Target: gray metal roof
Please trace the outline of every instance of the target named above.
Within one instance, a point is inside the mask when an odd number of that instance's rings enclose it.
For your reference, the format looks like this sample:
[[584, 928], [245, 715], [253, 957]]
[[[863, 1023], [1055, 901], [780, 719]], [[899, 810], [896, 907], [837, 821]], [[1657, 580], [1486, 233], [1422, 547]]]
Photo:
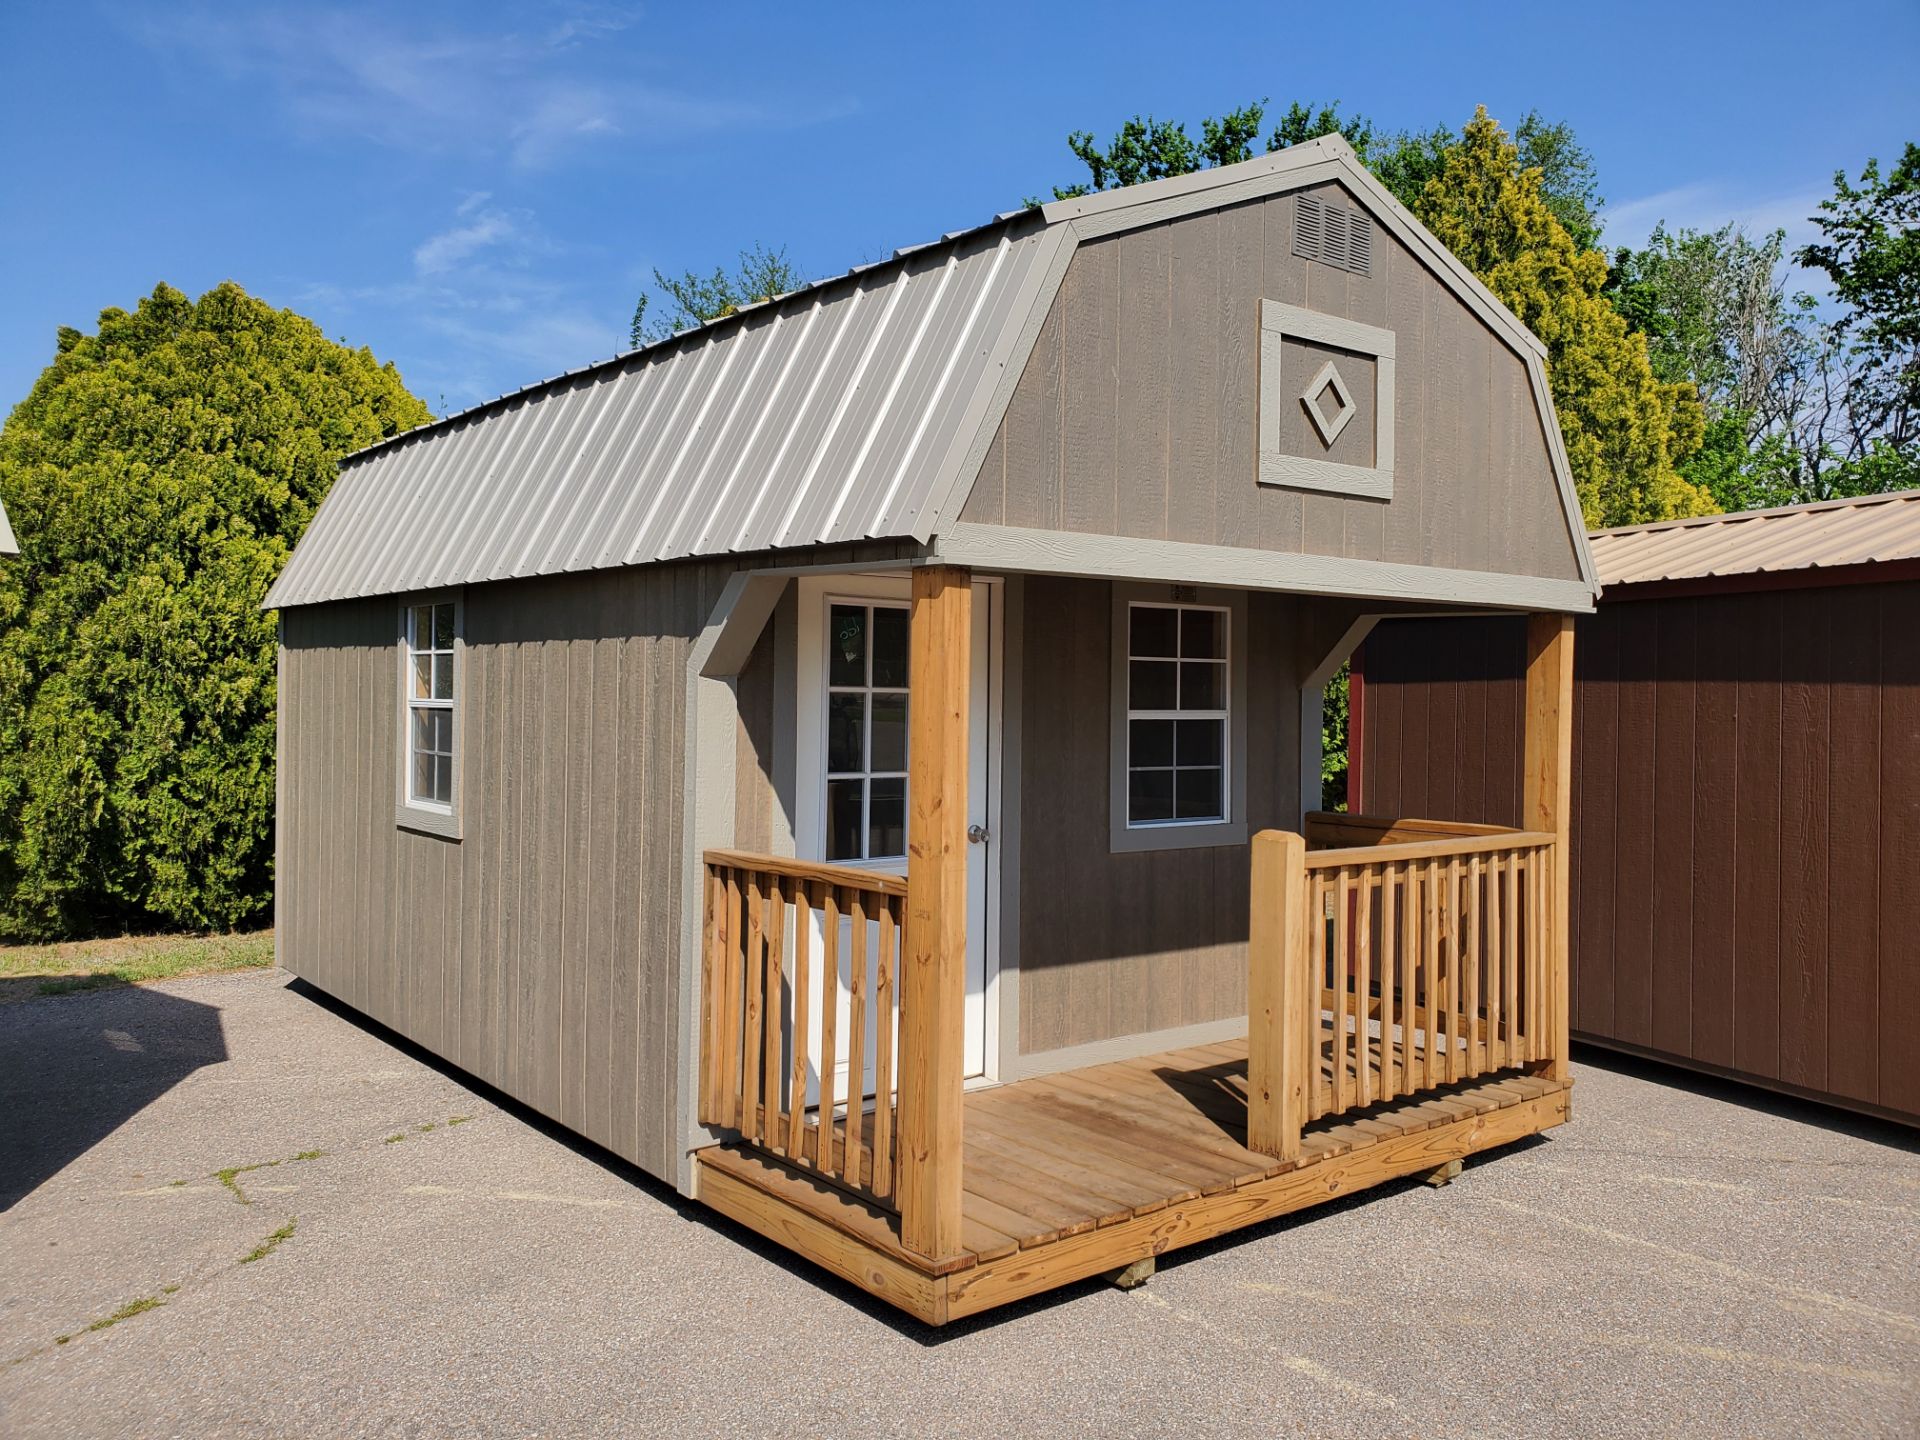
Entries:
[[1593, 532], [1589, 540], [1603, 585], [1795, 571], [1920, 558], [1920, 491], [1909, 491]]
[[976, 471], [1075, 246], [1088, 238], [1329, 179], [1343, 182], [1525, 357], [1534, 384], [1583, 577], [1593, 576], [1539, 356], [1540, 342], [1392, 198], [1337, 135], [1250, 160], [1006, 215], [594, 366], [563, 374], [351, 454], [265, 602], [268, 608], [672, 559], [887, 538], [931, 539]]
[[1005, 364], [1005, 350], [1060, 239], [1037, 217], [1011, 215], [675, 337], [651, 348], [542, 383], [351, 455], [266, 601], [271, 607], [710, 554], [927, 534], [931, 511], [950, 489]]

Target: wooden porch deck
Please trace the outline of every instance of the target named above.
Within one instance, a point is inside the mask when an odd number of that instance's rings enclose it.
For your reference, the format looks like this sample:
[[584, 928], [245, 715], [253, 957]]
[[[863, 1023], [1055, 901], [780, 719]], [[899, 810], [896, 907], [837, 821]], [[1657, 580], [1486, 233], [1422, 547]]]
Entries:
[[897, 1217], [818, 1177], [744, 1144], [713, 1147], [696, 1154], [697, 1193], [702, 1202], [932, 1324], [960, 1318], [1409, 1174], [1564, 1123], [1569, 1114], [1569, 1085], [1516, 1070], [1327, 1118], [1305, 1128], [1297, 1163], [1246, 1149], [1247, 1041], [1241, 1040], [1160, 1054], [968, 1092], [963, 1100], [963, 1250], [936, 1264], [901, 1247]]

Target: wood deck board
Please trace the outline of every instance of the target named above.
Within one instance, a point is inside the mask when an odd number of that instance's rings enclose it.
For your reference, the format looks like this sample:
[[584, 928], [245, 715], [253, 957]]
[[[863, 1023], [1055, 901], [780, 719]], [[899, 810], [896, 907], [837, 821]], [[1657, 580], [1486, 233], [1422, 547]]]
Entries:
[[[933, 1268], [899, 1245], [897, 1217], [835, 1187], [794, 1172], [777, 1160], [731, 1145], [702, 1151], [697, 1159], [727, 1177], [715, 1207], [878, 1294], [936, 1323], [1098, 1272], [1097, 1257], [1147, 1254], [1254, 1223], [1417, 1168], [1558, 1124], [1567, 1114], [1567, 1089], [1549, 1077], [1509, 1071], [1431, 1093], [1325, 1117], [1305, 1128], [1298, 1165], [1245, 1149], [1245, 1041], [1230, 1041], [967, 1092], [963, 1120], [962, 1256]], [[805, 1212], [806, 1219], [772, 1219], [754, 1209], [765, 1202]], [[871, 1265], [841, 1250], [844, 1241], [875, 1252]], [[992, 1281], [966, 1279], [976, 1268], [995, 1271]], [[931, 1290], [906, 1276], [902, 1267], [925, 1274]]]

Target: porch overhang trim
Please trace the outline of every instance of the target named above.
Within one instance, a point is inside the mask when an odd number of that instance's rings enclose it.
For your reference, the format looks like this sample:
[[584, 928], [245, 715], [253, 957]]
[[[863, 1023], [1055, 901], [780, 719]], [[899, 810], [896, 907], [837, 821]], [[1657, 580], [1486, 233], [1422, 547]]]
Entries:
[[1594, 589], [1586, 580], [1506, 574], [1201, 544], [958, 522], [928, 544], [928, 562], [1019, 573], [1047, 573], [1514, 610], [1589, 614], [1594, 608]]

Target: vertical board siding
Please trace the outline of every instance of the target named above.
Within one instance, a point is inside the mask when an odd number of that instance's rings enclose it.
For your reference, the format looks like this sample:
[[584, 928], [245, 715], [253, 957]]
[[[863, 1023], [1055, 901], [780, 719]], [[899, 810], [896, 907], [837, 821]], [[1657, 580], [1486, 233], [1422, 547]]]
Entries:
[[[1109, 834], [1111, 719], [1110, 658], [1111, 588], [1100, 581], [1035, 576], [1027, 578], [1022, 656], [1022, 749], [1027, 758], [1017, 801], [1022, 828], [1019, 932], [1020, 1052], [1026, 1054], [1236, 1016], [1245, 1012], [1248, 867], [1245, 844], [1112, 854]], [[1248, 597], [1246, 802], [1250, 827], [1298, 827], [1299, 688], [1312, 646], [1301, 641], [1303, 614], [1314, 602], [1257, 593]]]
[[[1867, 1108], [1920, 1120], [1920, 866], [1920, 592], [1920, 582], [1609, 601], [1579, 622], [1576, 646], [1572, 1024], [1577, 1035]], [[1499, 725], [1509, 735], [1518, 717], [1519, 621], [1428, 620], [1382, 623], [1366, 641], [1358, 782], [1366, 811], [1517, 824], [1517, 791], [1495, 788], [1508, 763], [1477, 771], [1473, 756]]]
[[[686, 670], [691, 650], [738, 561], [686, 563], [466, 588], [461, 672], [461, 841], [404, 830], [394, 823], [400, 732], [399, 599], [360, 600], [284, 611], [279, 745], [278, 918], [282, 964], [314, 985], [652, 1173], [672, 1177], [678, 1161], [678, 955], [682, 915]], [[771, 692], [763, 693], [770, 638], [747, 671], [740, 765], [743, 812], [761, 827], [770, 792]]]
[[[1373, 272], [1363, 277], [1292, 255], [1293, 194], [1224, 207], [1086, 242], [1077, 251], [961, 513], [962, 521], [1329, 555], [1505, 573], [1577, 578], [1578, 564], [1525, 362], [1384, 227], [1376, 226]], [[1261, 302], [1264, 298], [1394, 331], [1397, 351], [1395, 483], [1388, 502], [1256, 484]], [[1327, 184], [1310, 191], [1333, 203], [1356, 203], [1340, 186]], [[1362, 395], [1360, 427], [1374, 402]]]

